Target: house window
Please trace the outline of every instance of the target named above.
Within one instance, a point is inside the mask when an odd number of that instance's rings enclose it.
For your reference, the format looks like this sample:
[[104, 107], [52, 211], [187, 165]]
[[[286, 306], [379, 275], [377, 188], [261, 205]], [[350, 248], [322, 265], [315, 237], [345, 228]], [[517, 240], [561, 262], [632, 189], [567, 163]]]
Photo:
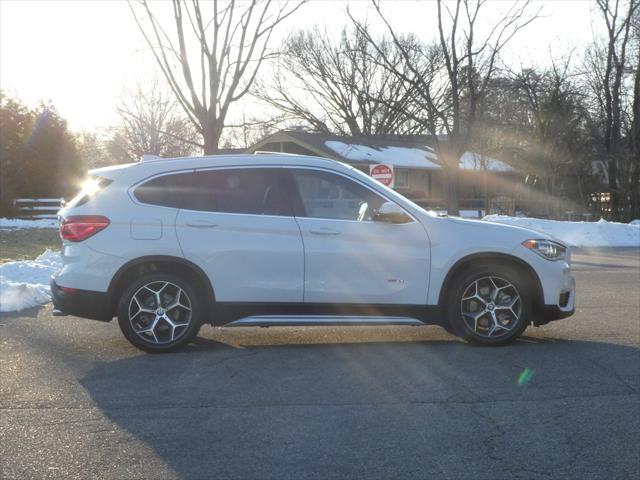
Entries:
[[431, 172], [421, 171], [413, 171], [411, 181], [412, 192], [418, 197], [423, 198], [428, 198], [431, 196], [432, 188], [432, 177]]
[[409, 181], [410, 171], [405, 169], [395, 169], [394, 188], [409, 188]]

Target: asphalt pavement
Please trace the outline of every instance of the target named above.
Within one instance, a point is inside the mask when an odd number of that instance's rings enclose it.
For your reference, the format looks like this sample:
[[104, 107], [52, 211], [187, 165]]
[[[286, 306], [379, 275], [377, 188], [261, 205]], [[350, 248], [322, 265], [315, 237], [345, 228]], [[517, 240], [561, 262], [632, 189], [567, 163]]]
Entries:
[[438, 327], [203, 328], [197, 343], [183, 352], [163, 355], [146, 355], [126, 343], [115, 321], [107, 324], [71, 317], [52, 317], [51, 306], [0, 316], [0, 477], [4, 479], [55, 478], [165, 479], [346, 479], [436, 478], [451, 479], [619, 479], [640, 478], [640, 249], [601, 249], [574, 253], [574, 266], [578, 290], [576, 315], [540, 328], [529, 327], [522, 339], [508, 347], [484, 348], [465, 345]]

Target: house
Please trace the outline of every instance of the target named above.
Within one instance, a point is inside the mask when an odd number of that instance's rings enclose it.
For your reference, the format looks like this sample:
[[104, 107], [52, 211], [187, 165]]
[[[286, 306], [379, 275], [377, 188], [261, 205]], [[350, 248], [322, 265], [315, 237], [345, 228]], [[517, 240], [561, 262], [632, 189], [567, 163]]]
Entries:
[[[434, 148], [432, 138], [426, 135], [392, 135], [368, 137], [343, 136], [299, 130], [282, 130], [264, 138], [249, 148], [246, 152], [269, 151], [319, 156], [337, 160], [351, 165], [368, 174], [370, 165], [382, 163], [392, 166], [394, 171], [394, 189], [424, 207], [435, 209], [446, 209], [445, 193], [446, 189], [445, 172]], [[476, 211], [485, 209], [485, 198], [501, 198], [503, 203], [513, 205], [521, 190], [523, 175], [509, 164], [499, 160], [467, 152], [461, 157], [459, 177], [460, 209]]]

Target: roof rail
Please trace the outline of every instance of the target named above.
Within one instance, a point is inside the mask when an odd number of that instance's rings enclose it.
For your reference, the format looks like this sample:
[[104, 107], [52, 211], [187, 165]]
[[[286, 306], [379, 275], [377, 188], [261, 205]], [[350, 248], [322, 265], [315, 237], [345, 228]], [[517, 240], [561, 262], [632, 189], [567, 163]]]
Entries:
[[293, 156], [305, 156], [307, 155], [292, 153], [283, 152], [265, 151], [261, 151], [259, 150], [252, 153], [255, 155], [272, 155]]
[[149, 161], [152, 160], [158, 160], [163, 158], [159, 156], [151, 154], [143, 154], [140, 161], [143, 162]]

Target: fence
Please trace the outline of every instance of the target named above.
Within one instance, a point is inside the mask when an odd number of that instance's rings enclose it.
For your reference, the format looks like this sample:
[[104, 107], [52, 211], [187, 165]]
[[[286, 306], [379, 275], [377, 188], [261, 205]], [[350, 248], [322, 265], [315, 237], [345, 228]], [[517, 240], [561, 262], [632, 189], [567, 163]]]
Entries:
[[36, 219], [53, 219], [57, 218], [57, 213], [65, 204], [65, 200], [62, 198], [39, 198], [35, 199], [31, 198], [21, 198], [14, 200], [14, 202], [19, 218]]

